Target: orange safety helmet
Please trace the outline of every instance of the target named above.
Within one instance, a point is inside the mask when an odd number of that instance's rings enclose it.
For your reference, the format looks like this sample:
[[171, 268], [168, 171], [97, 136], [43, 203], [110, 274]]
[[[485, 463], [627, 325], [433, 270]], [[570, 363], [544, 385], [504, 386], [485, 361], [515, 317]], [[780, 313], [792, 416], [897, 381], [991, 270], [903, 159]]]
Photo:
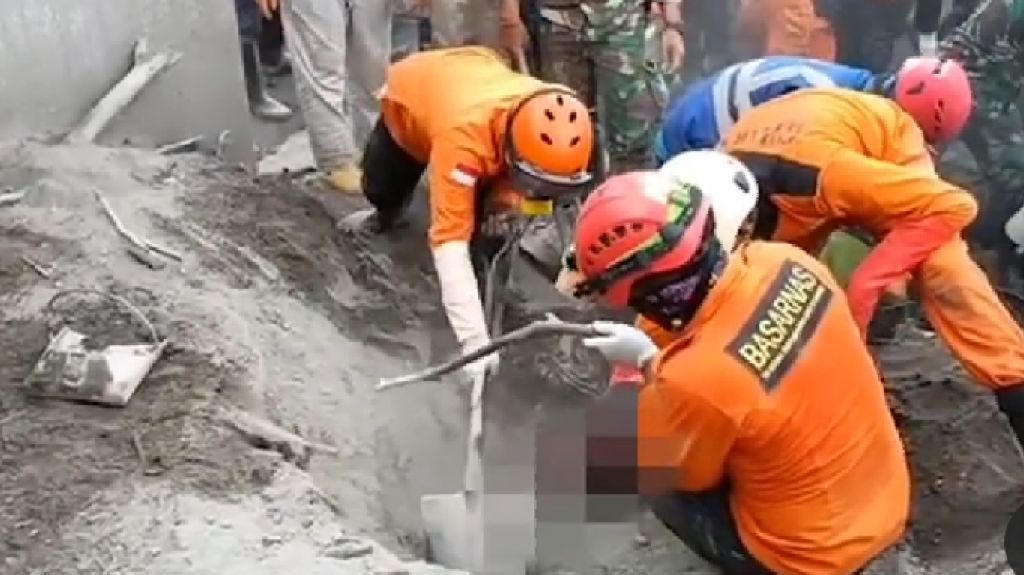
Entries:
[[916, 121], [929, 143], [940, 143], [952, 141], [959, 135], [969, 119], [973, 104], [972, 90], [966, 73], [962, 66], [954, 60], [933, 58], [914, 57], [907, 59], [896, 73], [892, 96], [896, 103]]
[[594, 148], [594, 128], [587, 108], [577, 96], [567, 89], [555, 87], [540, 90], [524, 98], [509, 116], [506, 137], [505, 155], [510, 172], [526, 193], [550, 197], [552, 189], [565, 188], [574, 191], [590, 182], [593, 177], [591, 167]]
[[[598, 294], [605, 303], [618, 308], [629, 306], [647, 315], [637, 300], [636, 285], [651, 277], [678, 271], [671, 279], [678, 282], [690, 279], [697, 263], [703, 263], [711, 245], [716, 243], [710, 203], [696, 186], [679, 184], [652, 170], [625, 173], [611, 177], [588, 197], [581, 208], [575, 231], [575, 265], [585, 279], [580, 288], [580, 295]], [[700, 272], [711, 266], [699, 265]]]

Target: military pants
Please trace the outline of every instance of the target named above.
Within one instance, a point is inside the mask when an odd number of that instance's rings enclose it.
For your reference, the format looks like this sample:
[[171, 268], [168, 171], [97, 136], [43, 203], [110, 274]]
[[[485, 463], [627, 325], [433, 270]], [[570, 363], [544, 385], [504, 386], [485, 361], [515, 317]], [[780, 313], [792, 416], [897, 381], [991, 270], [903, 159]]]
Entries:
[[978, 217], [971, 231], [971, 238], [984, 248], [997, 248], [1007, 242], [1003, 227], [1007, 219], [1024, 205], [1024, 125], [1017, 102], [989, 96], [980, 90], [975, 92], [975, 107], [961, 138], [975, 160], [987, 184], [987, 193], [979, 199], [980, 209]]
[[325, 172], [356, 163], [361, 149], [376, 120], [378, 105], [375, 94], [384, 84], [391, 51], [390, 28], [396, 4], [393, 0], [289, 0], [281, 4], [281, 15], [287, 43], [292, 59], [298, 101], [307, 125], [313, 154], [318, 167]]
[[603, 130], [613, 173], [647, 166], [649, 162], [651, 146], [668, 96], [668, 86], [665, 78], [648, 59], [648, 20], [639, 2], [620, 0], [610, 0], [606, 2], [583, 3], [583, 7], [587, 17], [587, 36], [594, 47], [592, 54], [595, 68], [598, 120]]

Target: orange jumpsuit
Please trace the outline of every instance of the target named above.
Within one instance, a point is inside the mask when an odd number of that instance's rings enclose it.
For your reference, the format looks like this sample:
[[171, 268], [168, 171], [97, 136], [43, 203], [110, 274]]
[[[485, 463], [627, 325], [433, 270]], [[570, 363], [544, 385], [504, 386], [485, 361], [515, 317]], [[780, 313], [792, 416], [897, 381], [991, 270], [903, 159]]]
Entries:
[[[909, 473], [902, 444], [886, 402], [881, 379], [849, 313], [842, 291], [821, 264], [808, 254], [782, 243], [753, 242], [739, 248], [693, 320], [651, 363], [656, 380], [640, 389], [638, 408], [638, 451], [641, 489], [650, 493], [650, 476], [663, 483], [666, 472], [673, 473], [675, 490], [690, 493], [708, 491], [728, 480], [731, 511], [744, 546], [765, 568], [789, 575], [851, 574], [902, 537], [910, 508]], [[842, 369], [837, 370], [836, 358], [842, 358]]]
[[1024, 335], [1000, 301], [983, 272], [971, 259], [960, 233], [974, 218], [978, 209], [972, 195], [937, 177], [923, 136], [913, 119], [891, 101], [878, 96], [838, 89], [802, 90], [756, 107], [744, 115], [723, 140], [724, 149], [746, 163], [758, 179], [762, 196], [754, 233], [759, 237], [792, 243], [811, 253], [818, 253], [829, 234], [843, 225], [862, 229], [881, 241], [852, 275], [847, 293], [856, 320], [865, 330], [883, 288], [912, 272], [929, 322], [971, 375], [995, 391], [1024, 383]]
[[549, 86], [535, 78], [512, 71], [495, 51], [481, 47], [463, 47], [424, 52], [409, 57], [389, 67], [385, 87], [381, 95], [381, 118], [396, 143], [414, 158], [427, 166], [431, 217], [429, 235], [432, 248], [451, 241], [469, 241], [475, 229], [476, 192], [478, 185], [499, 178], [504, 172], [503, 147], [508, 116], [523, 97]]
[[781, 55], [808, 57], [830, 61], [834, 60], [836, 54], [835, 41], [831, 26], [827, 21], [816, 14], [813, 0], [741, 0], [738, 17], [737, 33], [741, 43], [750, 44], [748, 58]]

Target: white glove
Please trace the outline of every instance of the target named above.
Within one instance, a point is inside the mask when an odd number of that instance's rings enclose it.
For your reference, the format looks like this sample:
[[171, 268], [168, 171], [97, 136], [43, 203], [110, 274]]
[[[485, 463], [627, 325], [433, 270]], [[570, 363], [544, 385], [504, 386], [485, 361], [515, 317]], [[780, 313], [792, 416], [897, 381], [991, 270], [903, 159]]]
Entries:
[[[464, 353], [472, 352], [490, 341], [477, 282], [470, 259], [468, 243], [455, 241], [444, 243], [433, 250], [433, 256], [439, 279], [442, 301], [445, 311], [456, 337]], [[498, 354], [494, 353], [467, 366], [462, 369], [473, 381], [477, 378], [496, 369], [498, 365]]]
[[[497, 351], [474, 362], [467, 365], [462, 368], [463, 373], [467, 376], [470, 384], [481, 378], [496, 372], [500, 363], [500, 357]], [[467, 347], [463, 347], [463, 354], [469, 353], [480, 346], [471, 348]]]
[[616, 322], [597, 321], [592, 323], [591, 327], [603, 335], [587, 338], [582, 341], [584, 346], [598, 350], [611, 363], [621, 362], [643, 369], [649, 361], [657, 355], [658, 349], [654, 342], [642, 331], [630, 325]]

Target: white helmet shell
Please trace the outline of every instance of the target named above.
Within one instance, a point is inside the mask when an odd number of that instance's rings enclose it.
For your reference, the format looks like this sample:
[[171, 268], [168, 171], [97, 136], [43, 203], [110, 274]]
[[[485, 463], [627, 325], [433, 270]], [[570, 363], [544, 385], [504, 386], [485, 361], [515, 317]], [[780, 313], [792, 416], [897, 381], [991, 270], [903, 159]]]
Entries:
[[741, 229], [757, 205], [758, 197], [758, 187], [754, 175], [743, 163], [726, 153], [714, 150], [701, 150], [682, 153], [672, 158], [658, 170], [676, 185], [690, 184], [696, 187], [709, 199], [716, 226], [715, 233], [723, 248], [730, 252], [734, 249]]

